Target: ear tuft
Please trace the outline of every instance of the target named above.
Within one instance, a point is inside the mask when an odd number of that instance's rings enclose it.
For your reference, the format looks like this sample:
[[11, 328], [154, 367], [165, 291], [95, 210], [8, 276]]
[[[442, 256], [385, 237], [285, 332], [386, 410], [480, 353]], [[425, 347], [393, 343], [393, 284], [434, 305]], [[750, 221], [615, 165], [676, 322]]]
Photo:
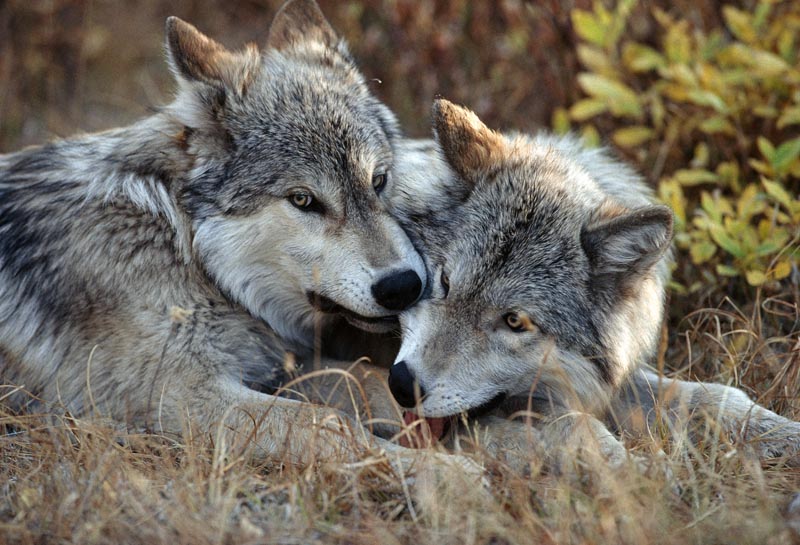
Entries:
[[435, 135], [448, 162], [466, 180], [473, 181], [477, 174], [485, 171], [504, 158], [508, 148], [503, 136], [487, 127], [472, 110], [454, 104], [444, 99], [436, 99], [433, 104], [432, 115]]
[[636, 279], [650, 272], [671, 245], [673, 214], [669, 208], [660, 205], [646, 207], [618, 214], [609, 219], [603, 219], [585, 227], [581, 233], [581, 243], [585, 252], [588, 257], [595, 275], [619, 275], [622, 281]]
[[274, 49], [282, 51], [288, 50], [300, 44], [311, 42], [320, 43], [326, 47], [333, 48], [338, 44], [339, 39], [335, 31], [325, 17], [315, 0], [287, 0], [276, 14], [269, 31], [267, 46]]
[[192, 25], [176, 17], [167, 17], [166, 26], [167, 49], [171, 63], [178, 76], [188, 80], [224, 88], [242, 94], [246, 89], [260, 63], [260, 55], [255, 47], [250, 46], [239, 52], [231, 52], [217, 42], [202, 33]]

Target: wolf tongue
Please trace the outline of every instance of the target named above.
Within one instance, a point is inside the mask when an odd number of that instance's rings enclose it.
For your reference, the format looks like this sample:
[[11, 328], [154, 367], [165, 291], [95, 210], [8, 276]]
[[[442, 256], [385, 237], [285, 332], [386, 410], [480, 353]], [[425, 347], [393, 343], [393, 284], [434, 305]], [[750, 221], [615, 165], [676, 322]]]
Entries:
[[[423, 418], [416, 414], [406, 410], [403, 415], [403, 419], [405, 426], [411, 428], [411, 432], [407, 435], [401, 436], [400, 440], [401, 446], [412, 447], [420, 447], [429, 446], [423, 426], [427, 428], [431, 443], [435, 443], [444, 436], [446, 418]], [[421, 419], [423, 423], [418, 423]]]

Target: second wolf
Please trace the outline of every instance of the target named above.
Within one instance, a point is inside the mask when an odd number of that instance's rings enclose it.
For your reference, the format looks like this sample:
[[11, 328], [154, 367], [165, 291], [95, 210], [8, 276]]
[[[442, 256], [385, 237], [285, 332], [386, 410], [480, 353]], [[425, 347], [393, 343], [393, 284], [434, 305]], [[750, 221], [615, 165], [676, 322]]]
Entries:
[[[503, 135], [487, 128], [472, 112], [440, 99], [434, 105], [434, 126], [439, 149], [417, 150], [419, 175], [414, 179], [411, 159], [405, 163], [404, 185], [393, 188], [390, 200], [398, 217], [404, 217], [427, 261], [432, 288], [423, 301], [401, 315], [403, 342], [388, 380], [397, 402], [433, 421], [460, 414], [509, 414], [519, 411], [545, 419], [538, 446], [546, 451], [566, 440], [573, 443], [588, 430], [605, 455], [620, 461], [626, 452], [608, 428], [621, 427], [629, 431], [661, 421], [676, 426], [710, 416], [729, 434], [750, 440], [764, 457], [788, 455], [791, 463], [800, 463], [800, 425], [751, 402], [740, 390], [716, 384], [675, 381], [658, 375], [646, 365], [654, 360], [662, 322], [672, 234], [672, 212], [654, 203], [651, 193], [634, 172], [601, 150], [587, 149], [572, 137]], [[503, 421], [488, 419], [488, 431], [498, 443], [514, 441]]]

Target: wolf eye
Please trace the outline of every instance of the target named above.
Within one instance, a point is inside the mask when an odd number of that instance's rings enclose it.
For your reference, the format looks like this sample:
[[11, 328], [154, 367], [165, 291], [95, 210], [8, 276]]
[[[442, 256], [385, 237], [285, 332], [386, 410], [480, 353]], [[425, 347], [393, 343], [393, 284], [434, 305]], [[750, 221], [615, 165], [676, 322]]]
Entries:
[[372, 185], [376, 193], [380, 194], [380, 193], [384, 188], [387, 182], [388, 177], [388, 173], [380, 173], [374, 175], [372, 179]]
[[503, 317], [504, 322], [510, 330], [516, 333], [527, 331], [535, 331], [535, 326], [527, 314], [515, 312], [508, 312]]
[[302, 191], [298, 191], [289, 195], [288, 198], [292, 205], [303, 211], [307, 211], [322, 212], [322, 205], [310, 194]]
[[448, 275], [443, 270], [441, 273], [440, 279], [442, 286], [445, 299], [449, 293], [450, 287], [450, 283]]

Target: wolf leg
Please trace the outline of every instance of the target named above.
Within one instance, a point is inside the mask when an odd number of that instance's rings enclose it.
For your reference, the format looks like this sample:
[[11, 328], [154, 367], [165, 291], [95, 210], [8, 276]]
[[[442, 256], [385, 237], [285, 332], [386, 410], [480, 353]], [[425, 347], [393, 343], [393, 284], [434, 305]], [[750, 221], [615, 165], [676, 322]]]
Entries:
[[282, 397], [307, 401], [315, 404], [337, 409], [363, 425], [372, 433], [380, 437], [391, 438], [401, 431], [403, 422], [402, 411], [389, 390], [387, 382], [388, 370], [372, 364], [365, 360], [351, 362], [323, 359], [319, 370], [306, 373], [285, 386], [278, 394]]
[[545, 418], [532, 423], [492, 416], [482, 417], [469, 431], [469, 435], [460, 437], [462, 445], [466, 441], [470, 446], [479, 448], [518, 471], [524, 473], [543, 467], [558, 473], [572, 472], [576, 463], [587, 464], [591, 467], [618, 469], [627, 468], [632, 461], [640, 472], [648, 474], [653, 464], [651, 460], [629, 452], [611, 431], [598, 419], [588, 413], [572, 412], [558, 416]]
[[648, 369], [641, 369], [636, 372], [612, 405], [612, 417], [623, 430], [634, 434], [653, 429], [660, 424], [666, 424], [671, 432], [679, 437], [689, 432], [690, 436], [696, 436], [711, 425], [717, 425], [720, 432], [745, 441], [753, 447], [761, 458], [776, 458], [785, 457], [788, 465], [800, 466], [800, 424], [777, 414], [753, 402], [741, 390], [721, 384], [683, 381], [666, 378]]
[[[306, 466], [321, 463], [356, 463], [368, 465], [372, 462], [379, 463], [383, 457], [400, 476], [418, 475], [422, 473], [435, 478], [446, 475], [449, 469], [455, 469], [478, 482], [482, 475], [482, 468], [467, 457], [436, 452], [407, 449], [370, 434], [366, 429], [349, 416], [335, 409], [256, 392], [238, 384], [229, 384], [208, 388], [205, 394], [183, 412], [192, 416], [192, 422], [215, 436], [218, 445], [222, 441], [232, 452], [241, 452], [251, 459], [285, 462], [293, 465]], [[175, 426], [175, 422], [162, 419]]]

